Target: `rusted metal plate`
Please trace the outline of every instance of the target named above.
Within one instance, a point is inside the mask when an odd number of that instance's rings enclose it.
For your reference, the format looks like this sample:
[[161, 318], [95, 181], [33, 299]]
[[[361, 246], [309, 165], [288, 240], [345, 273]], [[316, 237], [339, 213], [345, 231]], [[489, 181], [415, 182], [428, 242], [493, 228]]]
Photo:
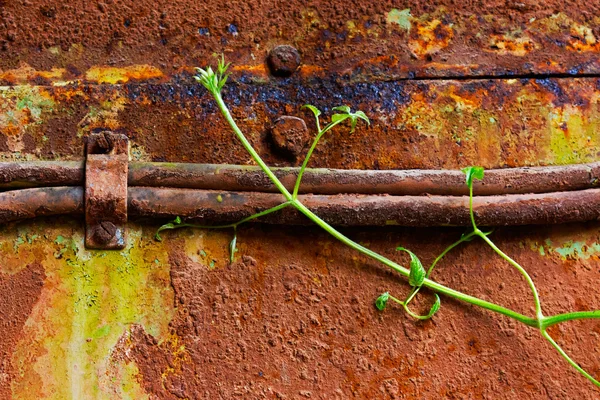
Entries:
[[[600, 58], [598, 6], [594, 1], [472, 1], [343, 3], [322, 1], [277, 3], [251, 1], [214, 3], [171, 1], [75, 2], [0, 1], [0, 147], [2, 160], [83, 160], [83, 137], [106, 128], [131, 135], [133, 160], [208, 163], [252, 164], [235, 140], [207, 94], [192, 80], [193, 67], [211, 63], [220, 52], [236, 65], [224, 95], [241, 127], [270, 165], [297, 166], [296, 155], [279, 152], [268, 130], [281, 115], [301, 117], [314, 134], [314, 123], [299, 107], [310, 102], [327, 112], [340, 103], [364, 110], [374, 123], [350, 135], [344, 128], [327, 136], [315, 152], [311, 166], [366, 169], [493, 167], [567, 164], [600, 161]], [[0, 398], [30, 399], [97, 398], [384, 398], [597, 398], [597, 392], [532, 331], [503, 318], [442, 298], [442, 310], [432, 321], [414, 323], [400, 309], [379, 314], [372, 301], [386, 289], [401, 295], [410, 289], [398, 277], [311, 227], [256, 226], [239, 228], [235, 263], [229, 263], [230, 232], [198, 230], [170, 232], [161, 243], [153, 239], [159, 221], [132, 224], [126, 249], [112, 252], [85, 250], [83, 219], [52, 218], [0, 226]], [[499, 228], [493, 235], [498, 245], [526, 267], [539, 287], [545, 312], [600, 309], [597, 287], [600, 256], [600, 226], [595, 222], [548, 227]], [[530, 294], [515, 272], [480, 243], [472, 242], [450, 254], [433, 277], [448, 285], [531, 315]], [[464, 232], [459, 228], [413, 229], [409, 228], [344, 229], [351, 238], [405, 264], [394, 249], [401, 244], [429, 262]], [[578, 362], [595, 376], [600, 375], [599, 323], [590, 320], [553, 327], [552, 334]], [[272, 76], [266, 60], [270, 50], [284, 43], [297, 48], [301, 65], [286, 78]], [[44, 198], [35, 197], [28, 206], [33, 215], [45, 215]], [[84, 213], [80, 202], [65, 204], [69, 212]], [[426, 292], [415, 306], [426, 311], [430, 300]], [[81, 189], [71, 188], [72, 199], [83, 198]]]
[[87, 136], [85, 170], [85, 193], [86, 247], [93, 249], [123, 249], [126, 244], [127, 202], [128, 189], [127, 183], [129, 152], [129, 142], [127, 136], [107, 131], [93, 134]]
[[[327, 111], [333, 106], [341, 104], [364, 110], [372, 120], [372, 125], [350, 134], [342, 127], [326, 137], [316, 150], [311, 166], [322, 167], [368, 169], [425, 168], [456, 168], [471, 164], [494, 167], [576, 163], [597, 161], [600, 153], [600, 138], [598, 97], [600, 82], [598, 78], [447, 81], [423, 81], [352, 83], [326, 80], [307, 84], [291, 81], [279, 84], [244, 83], [244, 77], [238, 74], [237, 81], [226, 88], [224, 96], [241, 126], [260, 153], [272, 165], [293, 165], [299, 162], [273, 150], [268, 131], [274, 120], [283, 115], [300, 116], [312, 130], [315, 122], [299, 107], [309, 102]], [[97, 130], [127, 131], [132, 143], [132, 160], [246, 164], [251, 160], [237, 143], [207, 93], [190, 78], [186, 80], [162, 84], [35, 86], [2, 87], [0, 94], [2, 101], [0, 151], [4, 159], [82, 159], [81, 137]]]
[[[277, 3], [272, 1], [254, 1], [213, 3], [174, 1], [131, 1], [91, 3], [46, 0], [35, 2], [3, 2], [0, 15], [2, 55], [0, 69], [6, 71], [27, 65], [39, 70], [53, 71], [38, 77], [42, 82], [47, 76], [84, 77], [89, 80], [114, 81], [114, 70], [93, 67], [102, 65], [116, 67], [144, 64], [160, 69], [168, 77], [222, 52], [237, 64], [253, 71], [265, 71], [267, 54], [278, 44], [292, 44], [301, 54], [301, 73], [347, 74], [353, 78], [371, 80], [375, 78], [470, 76], [545, 73], [575, 74], [600, 72], [598, 57], [600, 41], [598, 8], [596, 2], [518, 0], [499, 3], [493, 0], [463, 1], [442, 0], [435, 3], [407, 1], [390, 3], [382, 0], [352, 5], [319, 1]], [[133, 69], [126, 75], [134, 80], [140, 71]], [[12, 80], [9, 73], [3, 80]]]
[[[239, 252], [235, 263], [229, 264], [228, 246], [231, 232], [181, 230], [158, 243], [152, 239], [155, 226], [130, 225], [130, 242], [125, 250], [114, 252], [85, 250], [83, 225], [77, 221], [57, 219], [6, 225], [0, 228], [0, 309], [3, 328], [1, 398], [30, 398], [233, 398], [272, 398], [282, 394], [296, 399], [309, 392], [313, 398], [442, 398], [446, 397], [535, 398], [538, 393], [584, 399], [595, 398], [595, 391], [575, 372], [565, 368], [564, 360], [531, 331], [508, 320], [450, 300], [443, 300], [441, 311], [432, 322], [414, 323], [399, 309], [380, 314], [371, 301], [385, 289], [400, 294], [410, 290], [399, 278], [312, 228], [245, 227], [238, 232]], [[600, 248], [597, 224], [498, 230], [493, 235], [498, 245], [525, 265], [537, 282], [547, 312], [600, 308], [599, 298], [595, 296]], [[472, 242], [452, 253], [440, 266], [434, 277], [453, 287], [528, 313], [531, 296], [514, 271], [478, 243]], [[463, 232], [450, 229], [421, 230], [391, 228], [368, 230], [346, 230], [348, 236], [396, 259], [395, 247], [402, 245], [415, 250], [423, 260], [430, 260]], [[595, 320], [566, 325], [551, 331], [580, 364], [593, 373], [600, 371], [600, 352], [595, 334], [600, 328]], [[424, 310], [430, 305], [427, 294], [415, 306]]]

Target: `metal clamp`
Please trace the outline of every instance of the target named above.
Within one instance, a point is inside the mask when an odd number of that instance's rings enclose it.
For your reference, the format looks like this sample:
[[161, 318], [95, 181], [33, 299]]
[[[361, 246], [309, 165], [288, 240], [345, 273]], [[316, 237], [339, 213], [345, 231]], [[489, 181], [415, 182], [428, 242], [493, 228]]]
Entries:
[[126, 242], [125, 238], [127, 218], [127, 184], [129, 153], [129, 141], [126, 135], [105, 131], [89, 135], [87, 139], [86, 150], [85, 179], [85, 220], [86, 224], [85, 243], [86, 247], [92, 249], [124, 249]]

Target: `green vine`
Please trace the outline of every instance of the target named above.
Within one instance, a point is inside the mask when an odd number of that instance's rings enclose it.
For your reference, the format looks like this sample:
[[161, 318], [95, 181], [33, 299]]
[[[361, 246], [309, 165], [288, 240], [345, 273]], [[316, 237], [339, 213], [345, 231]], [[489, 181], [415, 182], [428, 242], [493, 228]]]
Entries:
[[[321, 111], [311, 105], [304, 105], [315, 115], [317, 134], [306, 156], [298, 174], [292, 193], [285, 187], [261, 158], [241, 131], [232, 117], [221, 95], [221, 91], [227, 80], [226, 72], [229, 66], [221, 57], [215, 72], [210, 66], [206, 69], [197, 68], [198, 75], [194, 78], [205, 87], [213, 96], [220, 111], [246, 150], [283, 196], [283, 200], [280, 205], [250, 216], [236, 223], [217, 226], [208, 226], [185, 223], [178, 217], [173, 221], [160, 227], [156, 234], [156, 239], [161, 240], [159, 233], [163, 231], [185, 227], [219, 229], [230, 228], [234, 230], [234, 237], [230, 244], [230, 261], [234, 260], [237, 240], [236, 231], [238, 226], [244, 223], [291, 206], [295, 208], [320, 227], [347, 246], [384, 264], [407, 278], [412, 289], [403, 302], [386, 291], [376, 299], [375, 306], [380, 310], [384, 310], [390, 300], [401, 305], [411, 317], [421, 320], [432, 318], [440, 308], [441, 302], [438, 293], [506, 316], [538, 330], [543, 338], [549, 342], [570, 365], [595, 385], [600, 387], [600, 382], [574, 362], [548, 333], [546, 328], [566, 321], [592, 318], [600, 320], [600, 310], [568, 313], [546, 316], [542, 313], [542, 307], [538, 292], [532, 279], [523, 267], [497, 247], [489, 238], [491, 232], [483, 232], [477, 226], [473, 209], [473, 181], [484, 177], [484, 170], [480, 167], [470, 167], [463, 169], [469, 190], [469, 209], [472, 226], [472, 231], [463, 235], [454, 243], [449, 246], [437, 257], [426, 271], [418, 257], [409, 250], [398, 246], [397, 250], [407, 252], [410, 257], [410, 268], [406, 268], [387, 258], [349, 239], [315, 214], [298, 199], [298, 193], [304, 172], [312, 154], [322, 136], [336, 126], [347, 120], [351, 122], [351, 130], [354, 130], [359, 119], [369, 124], [369, 118], [361, 111], [352, 112], [348, 106], [335, 107], [330, 122], [322, 128], [320, 124]], [[431, 280], [430, 276], [438, 262], [450, 251], [464, 242], [470, 241], [477, 238], [481, 239], [523, 276], [531, 291], [535, 307], [535, 316], [530, 317], [499, 305], [455, 290]], [[434, 292], [435, 301], [427, 315], [419, 315], [410, 310], [409, 305], [423, 286]]]

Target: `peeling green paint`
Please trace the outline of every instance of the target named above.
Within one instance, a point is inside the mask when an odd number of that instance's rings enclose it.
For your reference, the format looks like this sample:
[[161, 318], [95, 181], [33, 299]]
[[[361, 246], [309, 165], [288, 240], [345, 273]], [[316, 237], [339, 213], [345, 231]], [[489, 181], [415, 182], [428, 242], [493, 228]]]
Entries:
[[564, 259], [570, 258], [573, 259], [588, 259], [600, 255], [600, 243], [596, 242], [589, 243], [578, 241], [567, 241], [560, 246], [554, 247], [552, 242], [548, 239], [546, 242], [546, 251], [551, 254], [553, 252], [560, 255]]
[[570, 239], [563, 241], [559, 239], [554, 239], [546, 238], [542, 244], [536, 241], [529, 242], [530, 249], [536, 251], [542, 256], [547, 256], [558, 255], [562, 260], [571, 259], [585, 260], [590, 259], [596, 259], [600, 257], [600, 243], [592, 238], [581, 238], [581, 240], [572, 240]]
[[411, 22], [412, 16], [410, 13], [410, 9], [405, 9], [401, 10], [393, 9], [388, 12], [386, 20], [388, 24], [394, 23], [398, 25], [403, 29], [407, 31], [411, 29]]
[[[36, 225], [22, 224], [17, 231], [6, 227], [0, 230], [0, 251], [4, 256], [0, 272], [15, 273], [36, 261], [44, 267], [46, 278], [41, 296], [25, 325], [21, 338], [13, 353], [12, 362], [19, 375], [12, 382], [13, 398], [80, 399], [146, 398], [136, 379], [137, 366], [126, 364], [122, 357], [114, 357], [115, 346], [133, 324], [141, 324], [148, 333], [162, 341], [169, 335], [168, 325], [174, 312], [173, 294], [170, 284], [168, 255], [163, 243], [154, 241], [151, 234], [142, 234], [142, 227], [130, 225], [128, 247], [121, 251], [91, 251], [84, 248], [83, 229], [76, 223], [62, 224], [57, 227], [36, 221]], [[23, 230], [27, 230], [32, 242], [23, 239]]]

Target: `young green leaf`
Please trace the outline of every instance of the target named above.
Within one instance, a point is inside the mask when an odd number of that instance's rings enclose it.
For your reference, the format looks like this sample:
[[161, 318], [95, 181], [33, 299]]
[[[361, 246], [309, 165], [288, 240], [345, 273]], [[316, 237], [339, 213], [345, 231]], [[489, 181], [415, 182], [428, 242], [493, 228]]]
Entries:
[[420, 287], [423, 283], [426, 276], [426, 272], [421, 262], [415, 254], [408, 250], [402, 247], [399, 247], [395, 250], [400, 251], [404, 251], [409, 254], [411, 258], [410, 265], [409, 284], [414, 287]]
[[350, 118], [351, 122], [351, 133], [354, 132], [357, 122], [359, 118], [365, 121], [370, 126], [370, 121], [363, 111], [357, 111], [352, 114], [350, 107], [346, 105], [341, 106], [333, 107], [332, 110], [339, 111], [343, 114], [332, 114], [332, 123], [340, 121], [340, 122], [345, 119]]
[[344, 112], [342, 113], [350, 114], [351, 112], [351, 111], [350, 107], [346, 105], [342, 105], [342, 106], [333, 107], [332, 110], [339, 111]]
[[331, 118], [332, 123], [340, 122], [350, 117], [350, 115], [346, 114], [333, 114], [331, 117]]
[[321, 111], [316, 107], [312, 105], [308, 104], [307, 104], [300, 107], [304, 109], [304, 108], [308, 109], [314, 114], [315, 118], [317, 118], [321, 115]]
[[382, 311], [385, 309], [390, 296], [389, 293], [390, 292], [386, 292], [382, 294], [376, 299], [375, 305], [378, 310]]
[[163, 225], [159, 228], [155, 234], [155, 239], [158, 241], [162, 241], [162, 238], [159, 233], [164, 230], [167, 230], [174, 229], [179, 225], [182, 223], [181, 219], [178, 215], [174, 220], [168, 223]]
[[353, 114], [357, 117], [363, 120], [368, 124], [366, 125], [370, 125], [370, 121], [369, 119], [363, 111], [358, 110]]
[[461, 171], [466, 174], [466, 184], [470, 187], [472, 184], [474, 179], [482, 180], [484, 176], [484, 167], [470, 166], [469, 167], [463, 168]]
[[428, 319], [430, 318], [440, 309], [441, 303], [439, 296], [436, 294], [434, 294], [436, 299], [429, 312], [425, 319]]

